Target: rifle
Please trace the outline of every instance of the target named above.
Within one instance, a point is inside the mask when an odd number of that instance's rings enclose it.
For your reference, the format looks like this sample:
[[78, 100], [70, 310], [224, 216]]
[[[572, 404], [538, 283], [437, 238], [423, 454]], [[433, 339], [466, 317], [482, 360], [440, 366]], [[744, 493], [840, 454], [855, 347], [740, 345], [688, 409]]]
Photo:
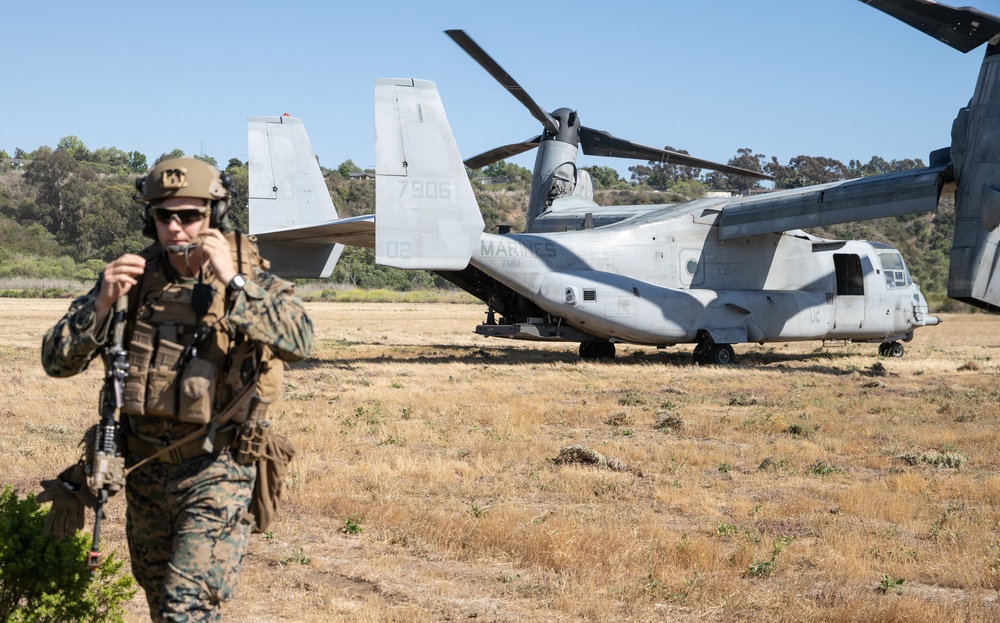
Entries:
[[125, 319], [128, 306], [128, 296], [124, 295], [115, 302], [111, 324], [112, 338], [103, 352], [106, 373], [101, 395], [100, 422], [93, 438], [90, 454], [89, 476], [91, 489], [96, 492], [95, 518], [92, 547], [87, 560], [88, 568], [92, 571], [100, 565], [101, 555], [99, 550], [101, 522], [104, 516], [104, 506], [110, 495], [120, 490], [125, 484], [124, 458], [118, 447], [117, 439], [118, 431], [117, 415], [123, 403], [123, 389], [128, 367], [127, 352], [124, 346]]

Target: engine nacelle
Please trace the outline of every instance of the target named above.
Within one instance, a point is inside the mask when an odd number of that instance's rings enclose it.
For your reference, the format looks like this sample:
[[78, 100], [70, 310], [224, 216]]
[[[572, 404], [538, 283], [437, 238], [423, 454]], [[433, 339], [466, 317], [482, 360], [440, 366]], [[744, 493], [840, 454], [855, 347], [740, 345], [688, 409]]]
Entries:
[[998, 244], [1000, 240], [1000, 134], [1000, 47], [990, 44], [982, 65], [974, 94], [968, 107], [961, 110], [953, 125], [951, 155], [954, 166], [956, 215], [953, 245], [950, 256], [948, 296], [989, 311], [1000, 311], [1000, 274], [998, 270]]

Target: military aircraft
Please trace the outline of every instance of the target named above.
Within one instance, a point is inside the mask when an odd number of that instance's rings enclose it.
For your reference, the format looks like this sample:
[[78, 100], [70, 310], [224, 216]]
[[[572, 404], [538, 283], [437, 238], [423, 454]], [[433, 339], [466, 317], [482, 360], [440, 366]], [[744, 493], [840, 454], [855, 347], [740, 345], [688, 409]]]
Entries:
[[[937, 325], [898, 251], [887, 244], [820, 239], [800, 228], [933, 211], [944, 194], [955, 194], [956, 227], [949, 267], [949, 297], [992, 311], [1000, 310], [1000, 279], [994, 279], [1000, 223], [1000, 119], [1000, 67], [1000, 18], [969, 8], [955, 8], [928, 0], [861, 0], [964, 52], [989, 42], [973, 98], [954, 121], [952, 146], [932, 153], [928, 168], [740, 198], [706, 198], [673, 205], [601, 207], [594, 202], [590, 177], [576, 166], [577, 152], [661, 160], [703, 168], [721, 168], [715, 164], [636, 144], [582, 126], [576, 112], [564, 108], [546, 114], [515, 81], [463, 32], [447, 33], [511, 92], [544, 125], [540, 136], [462, 161], [434, 83], [410, 78], [376, 80], [376, 215], [338, 220], [300, 121], [288, 117], [250, 119], [251, 230], [264, 245], [275, 245], [275, 270], [291, 276], [320, 276], [332, 269], [337, 241], [374, 247], [379, 264], [436, 272], [487, 303], [487, 320], [475, 330], [485, 336], [579, 342], [582, 358], [611, 358], [617, 341], [661, 347], [693, 342], [696, 363], [724, 364], [734, 360], [732, 344], [824, 340], [880, 343], [879, 354], [899, 357], [917, 327]], [[525, 233], [487, 234], [466, 171], [532, 148], [538, 148]]]

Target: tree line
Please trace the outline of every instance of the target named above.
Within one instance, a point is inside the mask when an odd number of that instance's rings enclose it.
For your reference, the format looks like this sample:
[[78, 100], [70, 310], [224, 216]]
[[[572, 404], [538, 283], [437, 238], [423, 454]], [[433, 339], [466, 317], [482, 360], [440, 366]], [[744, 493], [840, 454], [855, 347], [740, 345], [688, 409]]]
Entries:
[[[55, 149], [43, 145], [30, 153], [18, 148], [13, 159], [0, 151], [0, 272], [0, 277], [93, 279], [106, 262], [124, 253], [138, 251], [148, 243], [141, 235], [143, 214], [140, 209], [135, 181], [149, 169], [146, 156], [136, 151], [129, 152], [115, 148], [88, 149], [76, 136], [67, 136], [60, 140]], [[234, 158], [225, 170], [233, 177], [234, 185], [246, 189], [246, 166]], [[152, 163], [185, 154], [181, 149], [163, 154]], [[245, 205], [234, 207], [245, 215], [246, 211]], [[213, 158], [201, 157], [217, 166]]]
[[[774, 190], [797, 188], [924, 167], [922, 159], [887, 160], [874, 155], [866, 162], [852, 159], [846, 164], [833, 158], [801, 155], [790, 158], [787, 164], [781, 164], [777, 157], [756, 153], [750, 148], [739, 148], [727, 165], [768, 174], [774, 178], [773, 185]], [[705, 189], [744, 192], [763, 188], [759, 179], [663, 162], [649, 161], [644, 164], [629, 166], [630, 180], [626, 180], [611, 166], [584, 167], [594, 180], [596, 189], [647, 187], [659, 190], [668, 190], [681, 186], [689, 190]], [[506, 161], [499, 161], [480, 170], [470, 171], [470, 177], [482, 176], [488, 178], [504, 177], [514, 182], [530, 182], [531, 173], [528, 169]], [[665, 150], [690, 155], [688, 151], [666, 146]]]
[[[0, 277], [93, 280], [107, 262], [123, 253], [139, 251], [150, 242], [141, 235], [143, 217], [134, 181], [162, 160], [186, 155], [180, 148], [164, 153], [150, 162], [143, 153], [110, 147], [91, 150], [76, 136], [63, 137], [54, 149], [44, 145], [30, 152], [17, 148], [12, 158], [0, 149]], [[681, 201], [702, 196], [708, 189], [741, 190], [760, 187], [759, 180], [652, 161], [628, 167], [632, 179], [626, 181], [614, 168], [605, 166], [586, 167], [594, 180], [599, 202], [662, 203], [662, 190], [669, 190], [668, 201]], [[925, 166], [920, 160], [886, 161], [876, 156], [866, 163], [853, 160], [846, 165], [830, 158], [798, 156], [784, 164], [744, 147], [729, 160], [730, 165], [772, 174], [776, 188], [792, 188]], [[507, 161], [468, 171], [470, 179], [507, 178], [503, 186], [472, 184], [490, 232], [502, 224], [522, 225], [531, 177], [530, 170]], [[371, 249], [346, 249], [331, 280], [361, 287], [403, 290], [448, 286], [446, 281], [422, 271], [403, 271], [375, 265]], [[363, 170], [348, 159], [335, 168], [320, 167], [338, 212], [342, 217], [374, 213], [374, 183], [351, 178], [351, 174]], [[231, 220], [245, 232], [248, 226], [248, 165], [234, 157], [223, 166], [209, 156], [194, 156], [220, 168], [232, 178]]]
[[[826, 157], [799, 155], [790, 159], [787, 164], [781, 164], [776, 157], [757, 153], [752, 148], [739, 148], [735, 156], [727, 161], [727, 165], [768, 174], [774, 178], [773, 189], [791, 189], [925, 167], [921, 159], [886, 160], [874, 155], [867, 163], [852, 159], [846, 165], [838, 160]], [[700, 168], [651, 161], [646, 164], [629, 166], [632, 184], [646, 185], [660, 189], [669, 189], [681, 183], [696, 181], [714, 190], [745, 191], [762, 188], [762, 183], [759, 179], [713, 171], [703, 174]], [[607, 185], [609, 178], [608, 171], [591, 172], [595, 179]], [[677, 150], [669, 146], [664, 149], [688, 155], [686, 150]]]

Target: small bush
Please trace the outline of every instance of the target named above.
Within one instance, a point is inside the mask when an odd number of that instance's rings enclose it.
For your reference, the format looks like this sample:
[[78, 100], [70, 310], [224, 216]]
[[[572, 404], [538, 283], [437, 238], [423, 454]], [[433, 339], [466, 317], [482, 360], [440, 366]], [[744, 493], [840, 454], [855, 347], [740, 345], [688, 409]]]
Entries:
[[136, 592], [132, 576], [122, 574], [123, 563], [110, 554], [103, 557], [99, 567], [91, 573], [86, 563], [91, 541], [86, 534], [80, 533], [71, 538], [58, 539], [42, 533], [47, 511], [41, 508], [32, 494], [21, 500], [8, 485], [0, 494], [0, 621], [7, 623], [48, 623], [82, 621], [98, 623], [123, 621], [123, 606]]
[[935, 451], [921, 452], [914, 451], [898, 455], [896, 458], [903, 461], [909, 465], [914, 466], [922, 464], [930, 465], [939, 468], [958, 469], [969, 459], [964, 454], [957, 452], [939, 452]]
[[824, 477], [837, 473], [842, 473], [844, 471], [822, 460], [818, 460], [806, 469], [806, 473], [809, 475]]
[[362, 518], [358, 516], [352, 516], [345, 519], [344, 527], [340, 530], [346, 534], [359, 534], [363, 532], [362, 522]]
[[654, 429], [679, 431], [683, 429], [684, 425], [683, 419], [678, 415], [668, 412], [656, 413], [656, 418], [653, 427]]
[[791, 424], [782, 430], [782, 432], [798, 438], [804, 438], [809, 436], [810, 432], [807, 428], [799, 424]]
[[903, 579], [897, 579], [887, 574], [883, 574], [883, 576], [876, 588], [878, 592], [885, 594], [892, 592], [899, 593], [905, 592], [903, 585], [906, 581]]

